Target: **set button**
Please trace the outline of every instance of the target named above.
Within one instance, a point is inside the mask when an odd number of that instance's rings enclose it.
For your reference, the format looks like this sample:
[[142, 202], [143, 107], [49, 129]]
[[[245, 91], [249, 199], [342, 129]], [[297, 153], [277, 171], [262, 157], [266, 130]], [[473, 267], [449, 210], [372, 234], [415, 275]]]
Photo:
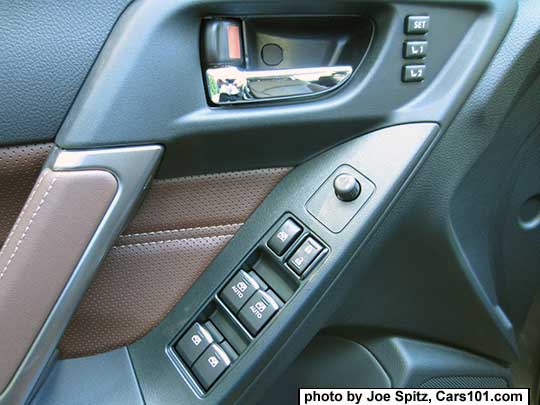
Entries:
[[430, 24], [430, 17], [426, 15], [421, 16], [407, 16], [405, 23], [405, 33], [409, 35], [421, 35], [425, 34], [429, 32]]

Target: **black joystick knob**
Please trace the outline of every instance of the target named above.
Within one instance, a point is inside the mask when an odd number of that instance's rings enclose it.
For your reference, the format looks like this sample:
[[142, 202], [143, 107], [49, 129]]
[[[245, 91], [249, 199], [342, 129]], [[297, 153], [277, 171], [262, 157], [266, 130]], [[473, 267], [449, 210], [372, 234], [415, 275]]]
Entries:
[[334, 183], [334, 188], [336, 196], [341, 200], [346, 202], [355, 200], [359, 195], [361, 191], [361, 187], [359, 183], [356, 178], [351, 175], [347, 174], [340, 174], [335, 178]]

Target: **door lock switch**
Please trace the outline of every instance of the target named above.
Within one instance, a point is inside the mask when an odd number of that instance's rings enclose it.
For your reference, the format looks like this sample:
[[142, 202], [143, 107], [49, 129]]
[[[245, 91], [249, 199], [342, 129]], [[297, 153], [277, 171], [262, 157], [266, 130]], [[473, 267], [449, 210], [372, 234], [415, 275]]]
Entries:
[[302, 243], [290, 258], [287, 263], [298, 275], [302, 275], [321, 252], [324, 248], [316, 241], [313, 238], [309, 237]]
[[214, 340], [209, 332], [202, 326], [198, 323], [194, 323], [178, 342], [175, 347], [176, 350], [187, 364], [190, 367], [197, 359]]
[[287, 249], [298, 237], [302, 233], [302, 228], [295, 222], [291, 219], [289, 219], [284, 222], [268, 241], [268, 245], [272, 251], [278, 255], [282, 255]]
[[268, 293], [261, 291], [257, 291], [239, 312], [239, 319], [244, 326], [248, 329], [251, 334], [255, 336], [274, 315], [279, 310], [279, 305]]
[[231, 311], [236, 314], [260, 287], [256, 280], [243, 270], [240, 270], [231, 280], [221, 292], [220, 297]]
[[224, 371], [228, 368], [231, 363], [229, 356], [226, 353], [219, 345], [214, 343], [209, 346], [195, 363], [192, 369], [196, 377], [205, 389], [209, 389], [211, 386]]

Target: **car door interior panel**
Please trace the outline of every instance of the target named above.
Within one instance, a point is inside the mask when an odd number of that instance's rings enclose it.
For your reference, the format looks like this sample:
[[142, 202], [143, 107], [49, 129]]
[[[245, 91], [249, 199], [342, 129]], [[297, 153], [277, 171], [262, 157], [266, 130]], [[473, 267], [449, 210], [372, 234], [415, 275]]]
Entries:
[[538, 109], [540, 94], [540, 6], [535, 0], [318, 0], [314, 1], [116, 0], [66, 4], [58, 0], [0, 5], [0, 40], [8, 45], [0, 51], [0, 308], [0, 404], [128, 403], [139, 404], [297, 403], [300, 388], [529, 388], [531, 403], [538, 403], [540, 381], [540, 285], [538, 243], [540, 239], [540, 115]]

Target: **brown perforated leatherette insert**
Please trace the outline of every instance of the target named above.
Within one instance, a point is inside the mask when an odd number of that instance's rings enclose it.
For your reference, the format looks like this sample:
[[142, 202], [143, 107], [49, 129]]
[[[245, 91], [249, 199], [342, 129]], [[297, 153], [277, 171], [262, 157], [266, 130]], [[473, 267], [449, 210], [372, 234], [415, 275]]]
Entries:
[[38, 144], [0, 148], [0, 247], [4, 243], [24, 204], [36, 182], [44, 162], [53, 145], [54, 144]]
[[[106, 259], [80, 305], [60, 344], [61, 356], [76, 357], [110, 350], [130, 343], [145, 335], [169, 312], [265, 197], [290, 169], [276, 168], [197, 176], [155, 181], [141, 208]], [[53, 144], [38, 144], [0, 148], [0, 245], [4, 242], [39, 175], [42, 166]]]
[[131, 343], [145, 335], [160, 322], [180, 299], [265, 197], [290, 169], [286, 168], [277, 168], [225, 173], [154, 181], [151, 189], [140, 209], [106, 259], [82, 301], [59, 346], [62, 358], [85, 356], [106, 351]]

